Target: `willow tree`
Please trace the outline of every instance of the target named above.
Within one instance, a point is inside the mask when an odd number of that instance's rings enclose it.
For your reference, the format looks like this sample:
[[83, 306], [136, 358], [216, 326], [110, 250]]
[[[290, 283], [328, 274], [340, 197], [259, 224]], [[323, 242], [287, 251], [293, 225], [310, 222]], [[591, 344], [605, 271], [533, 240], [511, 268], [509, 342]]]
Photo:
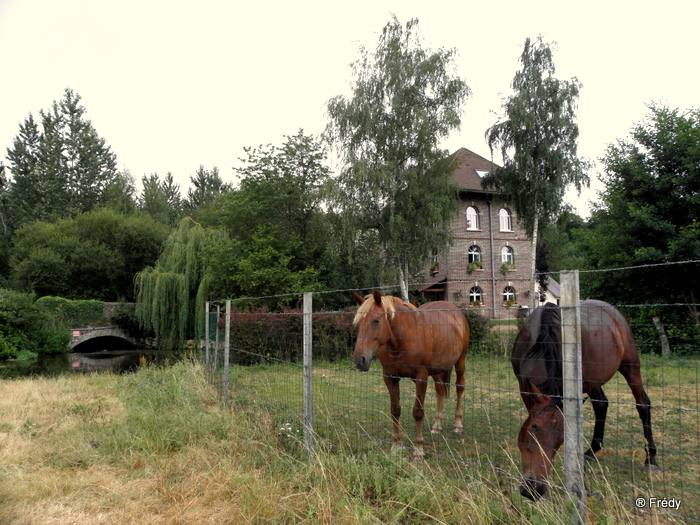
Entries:
[[352, 65], [355, 78], [351, 97], [337, 96], [327, 103], [330, 120], [326, 134], [343, 155], [346, 166], [339, 178], [338, 200], [344, 212], [360, 230], [377, 232], [382, 250], [375, 256], [384, 258], [385, 264], [398, 270], [403, 298], [407, 300], [407, 284], [410, 273], [424, 266], [434, 252], [443, 250], [451, 243], [450, 225], [458, 204], [457, 189], [451, 179], [453, 168], [448, 153], [438, 147], [439, 141], [461, 125], [461, 105], [470, 92], [466, 83], [453, 73], [455, 51], [442, 49], [432, 52], [422, 48], [418, 33], [418, 20], [412, 19], [404, 26], [395, 18], [384, 27], [375, 51], [371, 53], [361, 47], [361, 57]]
[[149, 267], [135, 275], [137, 311], [142, 327], [155, 333], [160, 348], [169, 349], [181, 347], [186, 340], [199, 332], [203, 326], [204, 310], [204, 302], [210, 281], [203, 263], [202, 250], [212, 234], [188, 217], [181, 220], [177, 228], [166, 241], [163, 250], [154, 267]]
[[516, 72], [511, 84], [514, 94], [504, 101], [505, 119], [487, 130], [486, 137], [491, 151], [500, 147], [504, 166], [482, 179], [482, 187], [496, 191], [513, 206], [519, 221], [532, 240], [531, 279], [532, 302], [535, 296], [537, 239], [540, 225], [549, 222], [560, 212], [567, 187], [573, 184], [579, 192], [588, 182], [584, 164], [577, 156], [578, 126], [575, 121], [578, 95], [581, 86], [577, 79], [565, 81], [554, 78], [555, 69], [551, 47], [539, 37], [536, 42], [526, 39], [520, 61], [522, 68]]

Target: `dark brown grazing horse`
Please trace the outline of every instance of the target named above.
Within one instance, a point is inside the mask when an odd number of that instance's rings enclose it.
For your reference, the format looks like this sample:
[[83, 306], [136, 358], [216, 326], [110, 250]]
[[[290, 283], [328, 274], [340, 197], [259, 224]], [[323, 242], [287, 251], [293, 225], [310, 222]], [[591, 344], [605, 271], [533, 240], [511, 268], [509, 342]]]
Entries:
[[416, 437], [413, 458], [418, 460], [424, 457], [422, 426], [428, 378], [433, 377], [437, 398], [437, 407], [435, 421], [431, 431], [435, 433], [442, 431], [443, 401], [447, 397], [453, 366], [456, 371], [457, 404], [454, 425], [454, 433], [462, 433], [462, 397], [464, 390], [465, 359], [469, 343], [469, 327], [465, 316], [454, 304], [442, 301], [427, 303], [417, 309], [412, 305], [392, 296], [382, 296], [378, 290], [362, 299], [356, 292], [352, 294], [360, 306], [353, 321], [359, 332], [353, 356], [355, 367], [366, 372], [374, 355], [378, 353], [383, 369], [384, 380], [390, 395], [393, 436], [392, 453], [401, 449], [401, 440], [399, 420], [401, 412], [399, 382], [402, 377], [414, 380], [416, 392], [413, 414], [416, 424]]
[[[522, 457], [522, 471], [523, 483], [520, 491], [522, 495], [535, 500], [546, 493], [548, 476], [554, 455], [563, 442], [564, 420], [562, 410], [562, 397], [563, 393], [560, 308], [548, 303], [534, 310], [517, 336], [514, 344], [511, 362], [520, 386], [521, 395], [529, 414], [519, 433], [518, 444]], [[602, 448], [608, 401], [601, 387], [618, 371], [623, 375], [632, 391], [647, 443], [645, 466], [648, 470], [657, 469], [656, 450], [652, 435], [650, 401], [643, 386], [637, 349], [629, 324], [620, 312], [605, 302], [593, 300], [581, 301], [581, 341], [583, 393], [590, 397], [595, 415], [595, 425], [590, 448], [585, 455], [589, 460]]]

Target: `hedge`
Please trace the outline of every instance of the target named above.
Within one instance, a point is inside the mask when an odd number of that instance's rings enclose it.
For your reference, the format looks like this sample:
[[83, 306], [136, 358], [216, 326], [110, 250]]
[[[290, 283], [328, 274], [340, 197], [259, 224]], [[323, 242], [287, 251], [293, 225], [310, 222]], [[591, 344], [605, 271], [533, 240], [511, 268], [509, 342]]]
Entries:
[[108, 321], [104, 314], [104, 302], [95, 300], [71, 300], [60, 297], [50, 296], [46, 296], [37, 299], [36, 304], [45, 312], [65, 327], [72, 328], [91, 326], [102, 326], [108, 324]]

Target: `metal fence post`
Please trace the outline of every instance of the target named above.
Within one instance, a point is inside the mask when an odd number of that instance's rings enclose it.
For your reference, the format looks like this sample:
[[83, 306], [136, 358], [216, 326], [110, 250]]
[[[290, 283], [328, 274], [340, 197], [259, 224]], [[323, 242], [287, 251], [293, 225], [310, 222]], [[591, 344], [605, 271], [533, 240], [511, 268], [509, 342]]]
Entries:
[[229, 363], [230, 341], [231, 310], [231, 299], [226, 299], [225, 324], [224, 349], [224, 365], [222, 386], [223, 394], [223, 403], [225, 408], [228, 408], [229, 394]]
[[304, 439], [307, 458], [311, 459], [313, 452], [313, 406], [312, 383], [312, 329], [313, 297], [311, 292], [304, 292], [303, 297], [303, 387], [304, 406], [303, 410], [304, 414]]
[[204, 339], [205, 343], [204, 345], [205, 355], [205, 370], [208, 375], [210, 372], [210, 302], [206, 300], [205, 305], [205, 317], [204, 315], [205, 323]]
[[583, 405], [582, 392], [581, 333], [580, 319], [579, 278], [578, 271], [561, 272], [561, 315], [562, 337], [563, 401], [564, 423], [564, 452], [565, 486], [574, 507], [572, 523], [583, 524], [585, 520], [585, 505], [586, 493], [584, 479]]
[[219, 329], [219, 322], [221, 315], [221, 307], [219, 301], [216, 304], [216, 316], [215, 347], [213, 364], [212, 373], [216, 373], [218, 367], [220, 347], [221, 345]]

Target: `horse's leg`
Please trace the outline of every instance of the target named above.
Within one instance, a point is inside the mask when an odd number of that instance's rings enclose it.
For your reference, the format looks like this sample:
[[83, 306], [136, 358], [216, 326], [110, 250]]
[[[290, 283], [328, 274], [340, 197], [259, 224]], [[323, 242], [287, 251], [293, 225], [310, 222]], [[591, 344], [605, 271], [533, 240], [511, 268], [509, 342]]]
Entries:
[[464, 379], [465, 375], [465, 355], [461, 355], [455, 366], [456, 372], [456, 408], [453, 432], [458, 434], [463, 432], [463, 415], [462, 400], [465, 387]]
[[635, 363], [621, 363], [619, 370], [626, 380], [633, 394], [635, 400], [638, 413], [643, 425], [644, 435], [647, 443], [646, 449], [645, 470], [656, 470], [659, 468], [656, 461], [656, 454], [657, 450], [653, 439], [651, 419], [651, 405], [650, 400], [643, 386], [642, 381], [639, 362]]
[[424, 402], [427, 389], [428, 377], [427, 373], [422, 377], [414, 379], [416, 390], [416, 397], [413, 409], [413, 415], [416, 425], [416, 429], [415, 448], [413, 456], [413, 460], [422, 460], [424, 456], [424, 451], [423, 447], [424, 443], [424, 439], [422, 429], [422, 423], [424, 416]]
[[444, 412], [444, 400], [447, 396], [447, 388], [445, 375], [444, 373], [440, 373], [433, 376], [437, 402], [436, 403], [436, 412], [434, 424], [431, 428], [431, 433], [439, 433], [443, 431], [442, 423]]
[[400, 424], [401, 406], [400, 402], [399, 377], [394, 377], [384, 376], [385, 383], [390, 395], [390, 407], [392, 422], [392, 443], [391, 452], [396, 453], [402, 449], [401, 441]]
[[590, 397], [593, 407], [595, 418], [595, 422], [593, 436], [589, 450], [584, 455], [585, 459], [590, 460], [595, 458], [595, 454], [602, 448], [608, 405], [608, 400], [602, 388], [591, 389]]

